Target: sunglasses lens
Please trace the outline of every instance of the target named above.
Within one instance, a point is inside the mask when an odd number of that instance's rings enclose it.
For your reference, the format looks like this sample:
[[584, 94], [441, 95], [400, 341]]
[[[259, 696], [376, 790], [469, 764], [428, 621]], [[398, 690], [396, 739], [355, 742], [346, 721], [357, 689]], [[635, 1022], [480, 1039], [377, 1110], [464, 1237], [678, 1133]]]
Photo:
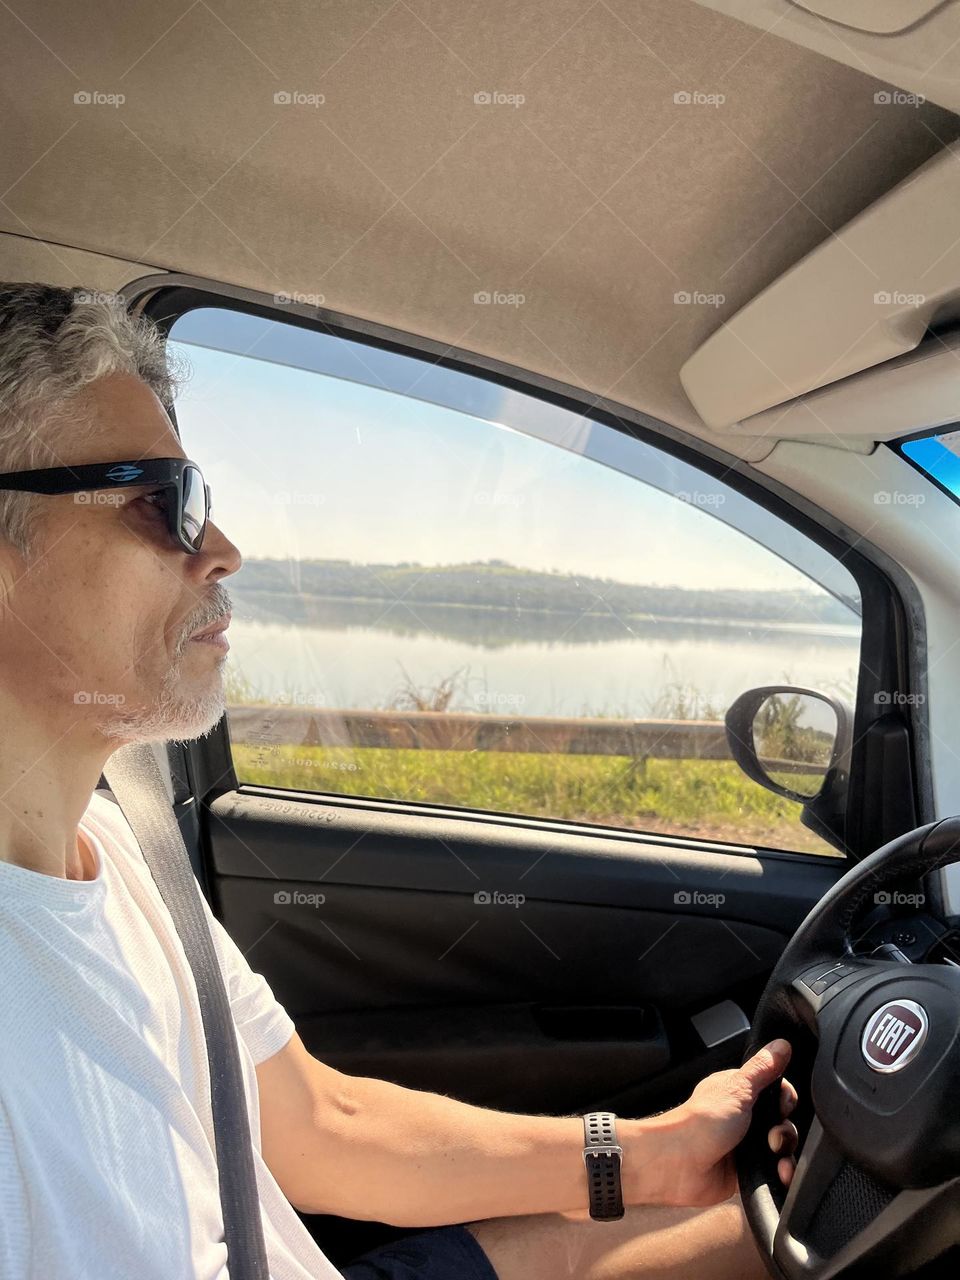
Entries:
[[182, 485], [183, 491], [181, 521], [181, 538], [196, 550], [201, 548], [205, 531], [207, 515], [207, 497], [202, 475], [196, 468], [187, 467], [182, 474]]

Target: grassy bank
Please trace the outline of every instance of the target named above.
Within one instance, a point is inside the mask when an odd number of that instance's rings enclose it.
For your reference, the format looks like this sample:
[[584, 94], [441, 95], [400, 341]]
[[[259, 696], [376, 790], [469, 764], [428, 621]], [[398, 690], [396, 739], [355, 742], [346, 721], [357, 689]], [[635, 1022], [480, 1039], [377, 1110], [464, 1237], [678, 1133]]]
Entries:
[[267, 747], [233, 744], [233, 754], [240, 781], [285, 788], [389, 798], [601, 824], [644, 831], [670, 833], [819, 853], [834, 852], [799, 823], [799, 806], [778, 797], [748, 780], [733, 762], [692, 760], [632, 760], [626, 757], [512, 753], [288, 746]]

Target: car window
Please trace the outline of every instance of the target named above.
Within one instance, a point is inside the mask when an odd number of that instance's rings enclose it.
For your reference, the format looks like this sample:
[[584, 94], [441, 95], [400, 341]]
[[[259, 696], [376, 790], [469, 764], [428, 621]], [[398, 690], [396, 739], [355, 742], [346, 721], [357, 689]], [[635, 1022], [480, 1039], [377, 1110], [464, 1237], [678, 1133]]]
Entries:
[[721, 478], [625, 430], [462, 370], [329, 332], [216, 307], [199, 307], [174, 321], [169, 339], [185, 353], [194, 373], [175, 406], [186, 453], [205, 469], [219, 523], [244, 554], [243, 568], [226, 583], [235, 603], [225, 675], [232, 754], [240, 783], [429, 804], [796, 851], [833, 852], [800, 823], [800, 805], [751, 781], [730, 758], [722, 721], [735, 697], [761, 685], [807, 686], [854, 706], [861, 634], [858, 583], [837, 558]]
[[[956, 501], [960, 501], [960, 430], [952, 427], [891, 442], [891, 447]], [[877, 500], [887, 504], [916, 506], [923, 501], [923, 494], [897, 491], [877, 494]]]

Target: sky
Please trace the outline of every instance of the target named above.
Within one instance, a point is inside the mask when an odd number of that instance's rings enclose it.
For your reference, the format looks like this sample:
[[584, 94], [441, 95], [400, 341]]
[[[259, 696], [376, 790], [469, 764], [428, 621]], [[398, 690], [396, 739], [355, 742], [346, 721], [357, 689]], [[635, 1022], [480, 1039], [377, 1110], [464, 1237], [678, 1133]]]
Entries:
[[176, 403], [185, 454], [200, 465], [212, 490], [213, 517], [246, 558], [343, 559], [359, 562], [444, 564], [497, 558], [530, 569], [575, 573], [633, 583], [696, 588], [811, 589], [815, 584], [781, 559], [709, 514], [710, 491], [684, 502], [598, 461], [481, 417], [347, 379], [184, 342], [178, 344], [193, 372]]

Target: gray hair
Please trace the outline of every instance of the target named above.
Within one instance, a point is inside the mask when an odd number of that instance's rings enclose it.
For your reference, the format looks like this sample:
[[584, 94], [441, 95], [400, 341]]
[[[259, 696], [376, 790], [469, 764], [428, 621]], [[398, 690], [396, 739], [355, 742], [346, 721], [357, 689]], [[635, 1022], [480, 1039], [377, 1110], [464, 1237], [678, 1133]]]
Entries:
[[[150, 319], [129, 315], [122, 295], [79, 288], [64, 288], [38, 283], [0, 283], [0, 473], [69, 464], [73, 445], [89, 437], [96, 425], [89, 415], [80, 415], [67, 401], [90, 384], [111, 373], [128, 373], [143, 379], [168, 409], [181, 379], [179, 368], [171, 363], [163, 334]], [[15, 546], [24, 558], [30, 558], [43, 499], [36, 495], [0, 490], [0, 535]]]

